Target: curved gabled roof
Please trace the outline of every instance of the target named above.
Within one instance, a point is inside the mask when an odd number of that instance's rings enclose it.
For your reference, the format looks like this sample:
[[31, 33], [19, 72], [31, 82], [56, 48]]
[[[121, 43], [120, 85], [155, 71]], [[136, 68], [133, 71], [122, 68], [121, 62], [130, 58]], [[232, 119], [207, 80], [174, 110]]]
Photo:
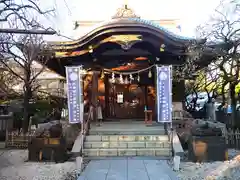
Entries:
[[150, 20], [147, 20], [139, 18], [130, 18], [127, 20], [142, 24], [154, 27], [155, 28], [159, 29], [159, 31], [161, 31], [167, 34], [168, 34], [168, 35], [180, 40], [185, 40], [189, 41], [192, 40], [196, 40], [196, 39], [183, 36], [179, 35], [176, 34], [172, 32], [166, 28], [165, 28], [162, 26]]
[[187, 44], [192, 42], [199, 43], [205, 43], [205, 40], [201, 39], [199, 40], [191, 38], [178, 35], [174, 33], [154, 22], [149, 20], [145, 20], [136, 15], [134, 11], [125, 5], [123, 8], [119, 8], [114, 16], [113, 16], [111, 20], [100, 23], [96, 26], [89, 32], [85, 34], [85, 35], [74, 41], [62, 42], [56, 42], [52, 44], [56, 49], [60, 49], [65, 47], [68, 46], [68, 50], [70, 48], [74, 48], [79, 47], [86, 44], [95, 38], [99, 36], [113, 32], [114, 33], [140, 33], [138, 34], [145, 33], [149, 33], [159, 37], [163, 39], [164, 40], [168, 40], [178, 46], [183, 46]]
[[156, 36], [162, 37], [162, 38], [171, 40], [177, 44], [181, 44], [183, 45], [187, 43], [193, 42], [200, 43], [205, 43], [205, 40], [201, 39], [199, 40], [182, 36], [177, 35], [173, 33], [165, 28], [151, 21], [138, 18], [126, 18], [122, 19], [112, 19], [112, 20], [101, 23], [91, 31], [78, 39], [79, 40], [64, 42], [58, 42], [54, 43], [54, 46], [66, 46], [82, 45], [94, 38], [105, 33], [114, 32], [130, 32], [142, 34], [140, 33], [145, 32], [151, 33]]

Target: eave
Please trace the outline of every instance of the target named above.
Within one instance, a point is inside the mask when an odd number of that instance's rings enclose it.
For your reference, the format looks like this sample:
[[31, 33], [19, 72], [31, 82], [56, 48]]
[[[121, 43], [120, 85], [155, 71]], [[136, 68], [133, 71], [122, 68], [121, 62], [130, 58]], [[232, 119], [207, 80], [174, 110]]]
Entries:
[[147, 33], [152, 34], [166, 41], [170, 42], [176, 46], [185, 46], [191, 43], [196, 43], [201, 44], [205, 43], [205, 39], [198, 39], [200, 40], [185, 37], [177, 35], [173, 33], [159, 25], [151, 21], [145, 20], [138, 18], [128, 18], [126, 19], [113, 19], [107, 22], [100, 24], [94, 29], [77, 40], [73, 41], [61, 42], [51, 42], [50, 44], [54, 50], [69, 50], [76, 49], [83, 46], [87, 44], [91, 44], [91, 40], [92, 41], [100, 36], [105, 36], [105, 37], [111, 34], [127, 34], [125, 33], [136, 34]]

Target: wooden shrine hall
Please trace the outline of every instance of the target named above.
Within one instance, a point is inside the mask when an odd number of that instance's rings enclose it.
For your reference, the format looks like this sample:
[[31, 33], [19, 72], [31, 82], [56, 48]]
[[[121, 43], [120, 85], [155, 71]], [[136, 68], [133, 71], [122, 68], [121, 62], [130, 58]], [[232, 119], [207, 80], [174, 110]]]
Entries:
[[[104, 119], [144, 119], [144, 106], [152, 110], [154, 115], [155, 107], [155, 65], [173, 65], [173, 102], [183, 102], [185, 92], [183, 79], [176, 75], [174, 67], [181, 67], [188, 62], [191, 47], [198, 48], [202, 47], [205, 43], [205, 39], [190, 39], [176, 35], [157, 24], [147, 20], [142, 19], [134, 13], [134, 11], [126, 6], [118, 10], [111, 20], [100, 24], [93, 30], [89, 32], [75, 41], [57, 42], [51, 42], [49, 44], [54, 55], [47, 63], [48, 68], [65, 77], [65, 66], [82, 65], [84, 69], [88, 72], [84, 77], [84, 99], [94, 104], [99, 100], [103, 107]], [[195, 65], [198, 68], [208, 65], [213, 57], [213, 48], [209, 47], [204, 49], [204, 53], [199, 58]]]

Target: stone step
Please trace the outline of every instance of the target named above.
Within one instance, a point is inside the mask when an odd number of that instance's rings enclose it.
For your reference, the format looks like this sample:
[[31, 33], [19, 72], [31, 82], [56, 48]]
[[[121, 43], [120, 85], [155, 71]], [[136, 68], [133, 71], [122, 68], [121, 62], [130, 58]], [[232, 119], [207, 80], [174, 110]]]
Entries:
[[0, 149], [4, 149], [5, 147], [5, 142], [0, 142]]
[[114, 156], [110, 157], [112, 156], [107, 157], [101, 156], [84, 156], [84, 160], [98, 160], [96, 161], [109, 159], [112, 160], [124, 160], [128, 159], [135, 160], [156, 160], [154, 161], [159, 160], [168, 160], [172, 157], [170, 156], [152, 156], [148, 155], [150, 156]]
[[125, 129], [127, 130], [122, 129], [121, 131], [120, 129], [118, 130], [90, 130], [89, 133], [91, 135], [163, 135], [165, 134], [165, 130], [163, 129], [153, 130], [149, 131], [143, 130], [129, 130]]
[[118, 156], [169, 156], [171, 155], [171, 151], [170, 148], [145, 148], [139, 149], [135, 148], [131, 149], [121, 148], [109, 148], [105, 149], [83, 149], [84, 153], [85, 156], [90, 157], [102, 157], [113, 156], [111, 157]]
[[102, 142], [100, 141], [107, 142], [113, 142], [111, 141], [118, 142], [126, 142], [128, 141], [133, 142], [131, 141], [140, 142], [156, 141], [161, 142], [168, 142], [169, 140], [168, 136], [166, 135], [90, 135], [86, 136], [85, 142]]
[[170, 148], [170, 143], [168, 141], [164, 142], [156, 141], [149, 141], [136, 142], [132, 141], [120, 142], [115, 141], [107, 142], [102, 141], [100, 142], [86, 142], [84, 143], [84, 147], [85, 149], [94, 148], [100, 149], [107, 148]]

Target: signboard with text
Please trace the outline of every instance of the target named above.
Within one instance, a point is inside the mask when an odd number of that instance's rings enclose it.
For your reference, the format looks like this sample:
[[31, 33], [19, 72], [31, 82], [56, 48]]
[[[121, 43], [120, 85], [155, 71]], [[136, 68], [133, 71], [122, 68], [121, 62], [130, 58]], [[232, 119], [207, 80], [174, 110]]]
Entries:
[[156, 85], [157, 103], [157, 122], [163, 122], [161, 123], [168, 122], [172, 122], [172, 81], [171, 77], [172, 71], [172, 67], [170, 66], [157, 66], [156, 69]]
[[80, 66], [74, 66], [72, 67], [66, 67], [66, 71], [67, 87], [68, 108], [69, 122], [69, 123], [73, 124], [78, 123], [82, 123], [83, 121], [83, 104], [82, 93], [83, 95], [82, 88], [82, 74], [81, 76], [82, 67]]

